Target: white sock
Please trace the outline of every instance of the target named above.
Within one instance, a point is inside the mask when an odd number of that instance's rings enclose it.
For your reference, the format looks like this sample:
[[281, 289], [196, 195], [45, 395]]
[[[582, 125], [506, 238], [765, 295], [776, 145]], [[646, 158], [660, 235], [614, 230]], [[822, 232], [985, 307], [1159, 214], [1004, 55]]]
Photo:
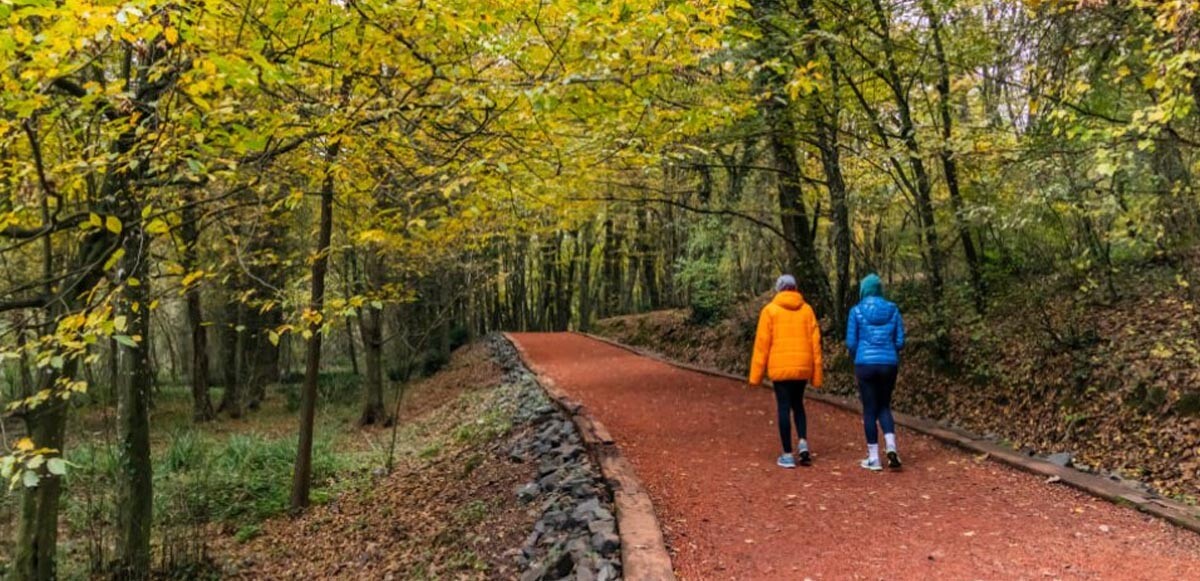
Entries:
[[802, 452], [809, 451], [808, 443], [806, 439], [800, 439], [798, 445], [798, 452]]
[[868, 460], [873, 463], [877, 463], [879, 460], [879, 448], [878, 444], [868, 444]]
[[888, 433], [884, 435], [886, 444], [886, 449], [893, 452], [897, 450], [896, 444], [895, 433]]

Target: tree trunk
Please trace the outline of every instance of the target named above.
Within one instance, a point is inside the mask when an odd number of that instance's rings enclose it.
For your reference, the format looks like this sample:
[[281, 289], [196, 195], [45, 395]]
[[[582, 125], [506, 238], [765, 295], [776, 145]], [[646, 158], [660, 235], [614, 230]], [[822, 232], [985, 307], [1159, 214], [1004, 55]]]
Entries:
[[[321, 358], [322, 335], [321, 322], [315, 320], [306, 327], [311, 336], [307, 345], [305, 375], [301, 396], [301, 409], [297, 458], [295, 466], [290, 508], [295, 512], [306, 508], [310, 503], [309, 493], [311, 485], [312, 455], [315, 413]], [[315, 314], [322, 314], [324, 307], [326, 279], [332, 234], [333, 218], [334, 176], [331, 168], [327, 168], [320, 198], [319, 231], [316, 257], [313, 263], [310, 309]], [[327, 158], [331, 165], [339, 152], [337, 143], [328, 147]]]
[[652, 239], [655, 235], [649, 229], [649, 208], [639, 210], [638, 214], [639, 232], [639, 257], [641, 268], [643, 295], [643, 310], [653, 310], [659, 307], [659, 288], [657, 278], [657, 261]]
[[[212, 420], [215, 414], [209, 393], [210, 386], [207, 329], [204, 324], [201, 288], [194, 284], [185, 290], [186, 309], [191, 341], [191, 387], [193, 403], [193, 418], [195, 422], [204, 422]], [[195, 210], [191, 203], [193, 196], [189, 195], [185, 196], [180, 233], [182, 239], [183, 267], [186, 275], [192, 273], [198, 266], [198, 252], [197, 247], [199, 235]]]
[[[925, 250], [926, 261], [935, 312], [941, 314], [944, 289], [942, 258], [932, 199], [932, 184], [923, 160], [918, 142], [905, 82], [901, 77], [895, 57], [895, 48], [890, 33], [890, 17], [879, 0], [871, 0], [881, 30], [885, 64], [885, 69], [881, 72], [893, 95], [900, 123], [900, 133], [907, 152], [908, 162], [916, 182], [913, 192], [917, 203], [917, 209]], [[939, 323], [938, 336], [943, 337], [946, 329]]]
[[236, 298], [227, 303], [227, 313], [229, 317], [222, 328], [222, 364], [224, 368], [224, 376], [225, 390], [218, 411], [228, 413], [229, 417], [236, 419], [243, 416], [243, 398], [242, 389], [244, 353], [244, 324], [246, 316], [244, 305]]
[[585, 332], [589, 331], [591, 327], [592, 308], [591, 277], [591, 256], [594, 244], [592, 231], [594, 223], [590, 220], [584, 224], [581, 234], [580, 241], [582, 248], [579, 254], [580, 265], [579, 272], [579, 302], [578, 306], [579, 320], [579, 330]]
[[255, 312], [253, 318], [254, 330], [248, 341], [249, 349], [247, 350], [245, 367], [247, 374], [246, 385], [247, 407], [251, 410], [258, 410], [267, 396], [267, 387], [277, 382], [280, 377], [280, 346], [271, 340], [270, 332], [283, 324], [282, 313], [274, 308], [265, 312]]
[[[778, 173], [776, 186], [781, 225], [784, 233], [790, 262], [799, 287], [820, 316], [830, 313], [833, 305], [828, 277], [817, 256], [814, 237], [816, 221], [810, 223], [801, 185], [802, 170], [793, 141], [797, 131], [790, 112], [786, 80], [779, 72], [770, 67], [763, 67], [754, 81], [766, 94], [758, 105], [767, 128], [767, 143]], [[788, 38], [780, 38], [779, 30], [772, 20], [784, 17], [783, 8], [778, 0], [755, 0], [751, 5], [751, 13], [761, 32], [757, 48], [759, 59], [786, 59]]]
[[[382, 310], [369, 304], [362, 307], [359, 318], [366, 375], [364, 385], [365, 398], [363, 411], [358, 422], [360, 426], [388, 423], [387, 411], [384, 405], [383, 391], [384, 387], [382, 365], [383, 334], [382, 329]], [[364, 260], [364, 277], [369, 292], [373, 293], [379, 291], [382, 281], [380, 259], [371, 248]]]
[[128, 334], [138, 341], [137, 345], [121, 344], [118, 357], [121, 374], [118, 395], [118, 474], [116, 575], [123, 579], [149, 579], [151, 565], [150, 552], [153, 500], [149, 423], [150, 401], [153, 379], [149, 359], [149, 335], [150, 319], [148, 282], [145, 275], [149, 272], [149, 239], [135, 219], [126, 220], [125, 256], [122, 260], [120, 276], [124, 285], [121, 309], [127, 320]]
[[939, 151], [958, 235], [962, 244], [971, 280], [976, 310], [981, 313], [986, 309], [986, 292], [980, 263], [972, 235], [965, 221], [963, 202], [960, 191], [957, 164], [951, 144], [953, 132], [952, 127], [950, 80], [949, 68], [941, 36], [941, 26], [940, 15], [936, 13], [930, 0], [923, 0], [922, 4], [930, 24], [935, 56], [938, 66], [938, 79], [936, 84], [939, 95], [939, 111], [941, 122], [942, 145]]
[[[839, 337], [843, 334], [852, 300], [850, 293], [852, 284], [850, 278], [851, 242], [850, 220], [847, 202], [847, 189], [841, 164], [839, 137], [840, 126], [839, 79], [839, 68], [836, 64], [836, 56], [831, 50], [826, 52], [831, 61], [830, 88], [830, 101], [826, 104], [820, 91], [812, 91], [807, 100], [808, 114], [815, 126], [817, 148], [819, 152], [829, 194], [833, 218], [833, 244], [835, 252], [835, 269], [836, 279], [832, 314], [833, 334]], [[820, 29], [813, 6], [813, 0], [802, 0], [800, 6], [806, 21], [806, 28], [813, 38], [806, 48], [807, 57], [811, 63], [819, 61], [817, 40]]]
[[[57, 578], [56, 562], [58, 523], [58, 515], [62, 478], [46, 473], [35, 488], [22, 488], [20, 495], [20, 517], [14, 541], [13, 565], [10, 574], [11, 581], [39, 581]], [[39, 446], [62, 450], [67, 416], [67, 403], [57, 398], [53, 398], [37, 407], [24, 413], [27, 435]], [[47, 374], [41, 384], [44, 389], [50, 389], [58, 379], [57, 374]]]

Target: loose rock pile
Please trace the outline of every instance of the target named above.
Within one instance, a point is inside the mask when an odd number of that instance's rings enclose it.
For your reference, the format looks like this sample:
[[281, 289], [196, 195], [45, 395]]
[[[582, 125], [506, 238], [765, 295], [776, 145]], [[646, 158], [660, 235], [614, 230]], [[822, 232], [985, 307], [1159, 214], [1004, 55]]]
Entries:
[[519, 387], [509, 393], [515, 398], [514, 426], [529, 425], [529, 430], [516, 429], [509, 450], [509, 458], [515, 462], [537, 463], [538, 469], [534, 479], [513, 491], [521, 501], [540, 512], [540, 517], [521, 548], [512, 552], [522, 570], [521, 581], [559, 580], [612, 581], [621, 578], [620, 543], [608, 490], [603, 485], [599, 471], [587, 453], [575, 426], [547, 397], [538, 385], [534, 376], [525, 368], [513, 346], [498, 336], [493, 341], [492, 349], [505, 372], [505, 382]]

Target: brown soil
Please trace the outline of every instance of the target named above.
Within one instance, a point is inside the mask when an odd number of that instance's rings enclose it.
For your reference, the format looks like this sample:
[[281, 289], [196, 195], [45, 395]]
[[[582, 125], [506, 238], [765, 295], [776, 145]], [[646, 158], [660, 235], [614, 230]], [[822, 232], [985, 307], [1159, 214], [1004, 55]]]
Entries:
[[898, 473], [870, 473], [856, 466], [864, 453], [860, 420], [848, 412], [814, 402], [808, 404], [809, 431], [815, 466], [784, 471], [773, 464], [779, 452], [772, 395], [765, 389], [750, 389], [733, 381], [685, 371], [576, 335], [523, 334], [515, 336], [535, 363], [607, 428], [653, 497], [681, 578], [691, 579], [1063, 578], [1164, 579], [1195, 578], [1200, 568], [1200, 537], [1158, 520], [942, 445], [933, 439], [901, 430], [899, 436], [906, 469]]

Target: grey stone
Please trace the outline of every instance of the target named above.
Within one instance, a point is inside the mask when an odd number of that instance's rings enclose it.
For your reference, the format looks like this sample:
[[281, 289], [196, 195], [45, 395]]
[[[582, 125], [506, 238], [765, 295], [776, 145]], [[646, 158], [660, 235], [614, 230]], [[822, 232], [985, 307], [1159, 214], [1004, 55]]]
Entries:
[[547, 474], [539, 479], [538, 484], [543, 491], [552, 491], [559, 485], [560, 477], [559, 473], [555, 472]]
[[547, 513], [542, 517], [542, 521], [545, 522], [548, 529], [556, 529], [567, 523], [569, 517], [562, 511], [556, 510]]
[[615, 533], [615, 523], [611, 520], [594, 520], [588, 523], [588, 529], [591, 534], [604, 533]]
[[582, 538], [572, 538], [567, 544], [567, 552], [572, 556], [575, 561], [580, 561], [591, 552], [587, 541]]
[[619, 569], [611, 562], [606, 561], [598, 564], [596, 581], [616, 581], [620, 576]]
[[592, 548], [603, 555], [608, 555], [620, 548], [620, 540], [618, 536], [611, 532], [597, 532], [592, 535], [591, 540]]
[[596, 574], [591, 567], [577, 565], [574, 580], [577, 581], [596, 581]]
[[1069, 452], [1061, 452], [1047, 456], [1046, 460], [1051, 463], [1058, 466], [1065, 467], [1070, 466], [1072, 462], [1073, 454]]
[[540, 531], [534, 530], [527, 537], [523, 545], [524, 548], [530, 548], [535, 547], [538, 541], [542, 536]]
[[584, 451], [580, 446], [573, 444], [563, 444], [554, 450], [561, 458], [568, 459], [575, 459]]
[[538, 564], [525, 571], [520, 577], [520, 581], [539, 581], [545, 578], [548, 571], [547, 565], [543, 564]]
[[572, 513], [572, 517], [579, 522], [587, 522], [595, 519], [596, 512], [602, 509], [597, 498], [591, 498], [581, 503], [575, 507]]
[[574, 561], [570, 552], [565, 550], [560, 550], [547, 571], [555, 575], [554, 579], [558, 579], [570, 575], [574, 567]]
[[526, 503], [532, 502], [538, 495], [540, 491], [539, 485], [534, 483], [527, 483], [517, 488], [515, 492], [516, 495], [521, 502]]

